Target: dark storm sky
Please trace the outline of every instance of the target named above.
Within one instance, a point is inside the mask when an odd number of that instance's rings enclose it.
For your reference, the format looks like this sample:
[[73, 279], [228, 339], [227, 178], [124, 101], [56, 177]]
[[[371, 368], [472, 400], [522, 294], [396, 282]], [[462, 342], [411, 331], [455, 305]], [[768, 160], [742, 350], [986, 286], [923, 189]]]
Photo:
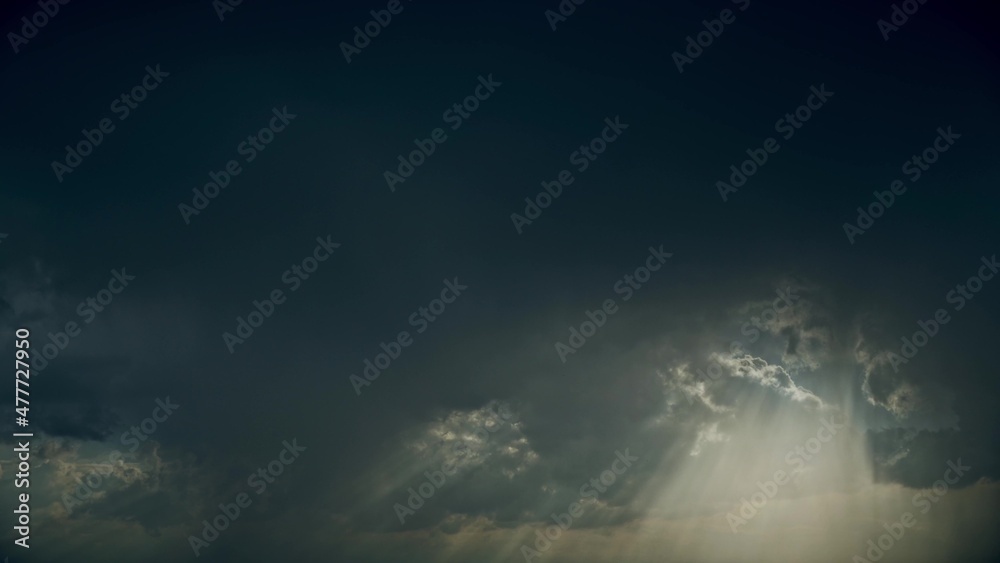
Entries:
[[[187, 538], [246, 486], [246, 478], [295, 438], [308, 449], [201, 557], [210, 560], [442, 561], [487, 553], [497, 561], [519, 559], [520, 539], [503, 553], [471, 536], [449, 552], [430, 531], [462, 536], [478, 517], [509, 531], [549, 517], [535, 497], [539, 486], [576, 488], [631, 442], [648, 460], [614, 499], [623, 511], [586, 529], [643, 521], [639, 490], [671, 467], [674, 449], [694, 442], [705, 408], [663, 435], [647, 428], [672, 403], [657, 373], [698, 367], [740, 335], [748, 304], [772, 301], [777, 287], [796, 286], [811, 305], [770, 332], [769, 347], [752, 353], [788, 370], [798, 385], [849, 413], [876, 459], [908, 444], [906, 460], [873, 470], [877, 482], [928, 487], [945, 461], [961, 455], [988, 484], [998, 477], [995, 349], [1000, 282], [989, 283], [959, 312], [944, 297], [996, 252], [998, 81], [993, 19], [984, 8], [930, 0], [885, 42], [875, 22], [890, 15], [892, 3], [751, 2], [744, 12], [733, 2], [659, 4], [590, 0], [552, 31], [543, 13], [557, 2], [411, 2], [348, 64], [339, 48], [386, 3], [243, 2], [221, 20], [208, 2], [68, 3], [16, 54], [4, 44], [0, 208], [0, 324], [4, 353], [13, 355], [13, 330], [27, 325], [39, 347], [72, 320], [83, 329], [32, 383], [37, 497], [30, 555], [4, 541], [12, 561], [192, 559]], [[521, 420], [509, 440], [533, 451], [526, 470], [487, 461], [401, 526], [391, 508], [421, 479], [414, 447], [435, 423], [473, 414], [495, 400], [511, 406]], [[151, 415], [155, 399], [169, 396], [179, 407], [139, 452], [138, 477], [106, 484], [105, 495], [66, 515], [61, 502], [81, 464], [105, 460], [124, 430]], [[552, 347], [614, 293], [614, 282], [644, 263], [651, 245], [674, 254], [577, 354], [562, 363]], [[822, 85], [834, 95], [725, 203], [715, 185], [775, 132], [775, 123]], [[949, 127], [962, 136], [852, 245], [842, 227], [904, 175], [900, 167]], [[942, 307], [953, 319], [898, 373], [876, 359]], [[403, 329], [415, 342], [358, 397], [348, 379]], [[390, 192], [382, 174], [439, 126], [449, 136], [409, 178]], [[231, 355], [221, 337], [276, 288], [288, 299]], [[727, 7], [737, 19], [680, 74], [671, 55]], [[107, 116], [116, 129], [60, 183], [50, 165]], [[187, 225], [177, 208], [233, 158], [243, 171]], [[565, 168], [576, 180], [519, 235], [510, 218]], [[577, 173], [569, 155], [617, 116], [629, 127], [586, 171]], [[420, 335], [407, 320], [455, 277], [469, 287]], [[114, 268], [136, 277], [92, 323], [83, 323], [76, 306], [106, 286]], [[293, 293], [281, 276], [327, 236], [341, 246]], [[237, 147], [283, 107], [296, 116], [251, 163]], [[501, 85], [454, 131], [441, 115], [490, 75]], [[122, 121], [111, 102], [140, 83], [149, 64], [170, 74]], [[5, 10], [4, 34], [39, 8], [27, 3]], [[0, 454], [3, 497], [13, 499], [11, 455]]]

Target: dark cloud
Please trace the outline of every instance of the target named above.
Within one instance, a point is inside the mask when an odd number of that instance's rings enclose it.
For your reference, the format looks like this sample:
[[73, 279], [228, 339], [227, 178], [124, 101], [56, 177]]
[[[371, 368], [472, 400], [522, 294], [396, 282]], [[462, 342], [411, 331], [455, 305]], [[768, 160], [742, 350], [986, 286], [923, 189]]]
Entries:
[[[625, 452], [640, 458], [585, 507], [544, 561], [848, 561], [882, 525], [895, 519], [959, 457], [972, 468], [891, 554], [899, 560], [985, 561], [996, 554], [997, 447], [996, 306], [1000, 288], [988, 283], [959, 311], [945, 297], [995, 251], [995, 189], [996, 58], [979, 8], [927, 3], [886, 43], [875, 24], [892, 6], [751, 5], [680, 74], [671, 55], [721, 11], [689, 2], [670, 6], [582, 4], [552, 33], [544, 15], [558, 4], [403, 3], [404, 10], [348, 64], [340, 47], [384, 5], [241, 3], [220, 22], [210, 2], [65, 6], [4, 68], [7, 139], [3, 141], [0, 264], [0, 338], [8, 344], [22, 325], [32, 330], [32, 352], [63, 342], [31, 379], [33, 549], [11, 561], [174, 561], [194, 557], [188, 541], [242, 492], [253, 502], [200, 556], [208, 560], [497, 561], [514, 559]], [[715, 185], [820, 83], [836, 94], [724, 203]], [[901, 165], [949, 124], [964, 137], [851, 243], [842, 227], [901, 175]], [[50, 165], [111, 111], [110, 104], [156, 63], [171, 74], [60, 183]], [[268, 119], [273, 107], [286, 107], [298, 116], [186, 225], [179, 211]], [[740, 534], [733, 534], [726, 517], [781, 469], [790, 479]], [[449, 136], [391, 193], [382, 174], [438, 126]], [[455, 130], [442, 114], [490, 73], [503, 84]], [[565, 168], [575, 179], [518, 234], [510, 219]], [[908, 362], [892, 366], [901, 343], [941, 307], [953, 316]], [[572, 156], [616, 115], [630, 127], [582, 171]], [[285, 297], [231, 354], [223, 339], [277, 290]], [[610, 299], [619, 307], [564, 362], [556, 350]], [[252, 482], [293, 439], [307, 449], [258, 495]], [[403, 523], [396, 509], [448, 462], [456, 469]], [[136, 279], [92, 316], [80, 310], [123, 268]], [[312, 255], [319, 236], [341, 245], [292, 289], [287, 276]], [[133, 450], [122, 436], [157, 416], [158, 400], [180, 405]], [[469, 287], [421, 330], [419, 317], [455, 278]], [[13, 443], [6, 437], [0, 459], [0, 496], [15, 498]], [[350, 379], [383, 353], [395, 356], [357, 395]], [[636, 288], [651, 248], [661, 247], [672, 256]], [[1, 29], [17, 30], [38, 5], [11, 6]], [[96, 470], [103, 476], [92, 494], [69, 507], [65, 503]], [[831, 424], [844, 425], [829, 441], [818, 441]], [[390, 353], [402, 330], [413, 343]], [[70, 321], [81, 333], [63, 341]], [[10, 514], [3, 545], [12, 545]]]

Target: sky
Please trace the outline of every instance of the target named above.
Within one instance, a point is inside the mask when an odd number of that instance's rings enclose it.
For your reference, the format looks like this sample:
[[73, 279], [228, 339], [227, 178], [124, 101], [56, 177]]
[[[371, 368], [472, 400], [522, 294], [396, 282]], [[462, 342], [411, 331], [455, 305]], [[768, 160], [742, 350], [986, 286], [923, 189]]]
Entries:
[[0, 455], [1, 557], [21, 561], [616, 562], [990, 562], [1000, 559], [997, 341], [1000, 304], [997, 167], [1000, 84], [993, 14], [972, 2], [809, 3], [750, 0], [665, 3], [587, 1], [314, 3], [298, 1], [42, 2], [4, 4], [0, 93], [0, 353], [32, 365], [4, 400]]

